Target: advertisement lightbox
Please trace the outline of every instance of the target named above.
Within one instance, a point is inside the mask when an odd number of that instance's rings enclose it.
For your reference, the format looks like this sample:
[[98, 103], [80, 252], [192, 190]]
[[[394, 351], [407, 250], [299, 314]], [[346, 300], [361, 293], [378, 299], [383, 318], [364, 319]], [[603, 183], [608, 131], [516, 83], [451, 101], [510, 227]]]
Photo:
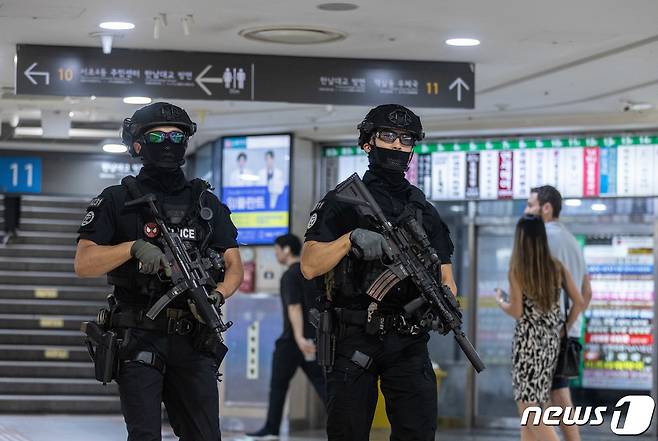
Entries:
[[232, 212], [231, 217], [238, 230], [238, 242], [242, 245], [261, 245], [272, 244], [275, 238], [289, 232], [290, 185], [290, 165], [292, 138], [290, 134], [232, 136], [222, 138], [222, 180], [221, 199]]

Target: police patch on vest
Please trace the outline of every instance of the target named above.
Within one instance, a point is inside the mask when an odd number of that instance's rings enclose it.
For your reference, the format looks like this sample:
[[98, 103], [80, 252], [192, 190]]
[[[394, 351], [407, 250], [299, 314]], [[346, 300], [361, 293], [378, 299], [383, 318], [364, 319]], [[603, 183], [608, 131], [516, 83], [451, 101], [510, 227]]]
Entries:
[[195, 240], [193, 241], [197, 240], [196, 228], [181, 228], [177, 230], [177, 233], [181, 239], [190, 241]]
[[313, 213], [310, 218], [307, 226], [307, 230], [311, 228], [316, 222], [318, 217], [317, 213]]
[[144, 228], [143, 230], [145, 235], [150, 238], [154, 238], [158, 236], [160, 232], [157, 224], [152, 222], [151, 222], [144, 224]]
[[83, 220], [80, 225], [82, 227], [84, 227], [90, 224], [94, 221], [95, 217], [95, 215], [94, 211], [88, 211], [83, 219]]

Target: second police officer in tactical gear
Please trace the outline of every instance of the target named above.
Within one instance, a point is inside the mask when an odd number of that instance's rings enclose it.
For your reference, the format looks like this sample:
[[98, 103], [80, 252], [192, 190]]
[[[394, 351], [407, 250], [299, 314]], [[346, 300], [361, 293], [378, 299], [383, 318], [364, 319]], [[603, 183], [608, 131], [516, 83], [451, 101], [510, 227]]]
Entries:
[[[126, 207], [125, 203], [147, 193], [154, 193], [159, 212], [164, 216], [167, 227], [178, 234], [187, 248], [197, 250], [203, 255], [224, 256], [224, 274], [213, 296], [217, 307], [236, 291], [242, 279], [243, 270], [236, 240], [237, 231], [229, 216], [230, 212], [210, 191], [207, 182], [197, 179], [188, 182], [181, 168], [188, 140], [197, 129], [184, 109], [168, 103], [158, 102], [137, 110], [132, 117], [124, 121], [122, 137], [131, 154], [140, 157], [144, 165], [137, 177], [124, 179], [121, 185], [110, 186], [91, 202], [80, 227], [74, 269], [79, 277], [96, 277], [107, 274], [108, 282], [114, 287], [107, 327], [120, 334], [122, 341], [118, 353], [118, 371], [116, 375], [129, 441], [161, 440], [161, 402], [165, 404], [172, 427], [182, 441], [216, 441], [221, 439], [218, 412], [218, 360], [211, 354], [204, 336], [204, 327], [184, 296], [177, 297], [152, 321], [144, 314], [171, 286], [172, 267], [158, 244], [159, 228], [149, 210], [140, 206]], [[215, 281], [221, 279], [221, 274], [216, 274]]]
[[[330, 191], [316, 206], [310, 215], [301, 262], [302, 271], [308, 279], [323, 275], [326, 294], [334, 319], [335, 355], [333, 367], [327, 372], [328, 406], [327, 434], [330, 441], [339, 440], [364, 441], [368, 439], [377, 399], [377, 380], [380, 380], [392, 431], [391, 440], [434, 440], [437, 417], [437, 397], [436, 380], [427, 349], [428, 331], [404, 320], [402, 307], [418, 296], [418, 292], [408, 279], [399, 283], [378, 303], [364, 292], [385, 268], [381, 262], [388, 248], [385, 240], [366, 219], [358, 216], [354, 206], [336, 199], [335, 191]], [[441, 261], [439, 279], [456, 294], [456, 288], [451, 269], [452, 244], [449, 231], [436, 210], [426, 199], [422, 191], [408, 182], [405, 174], [413, 154], [412, 148], [424, 135], [419, 117], [402, 105], [388, 104], [372, 109], [359, 126], [359, 146], [368, 154], [369, 168], [362, 180], [389, 220], [394, 224], [412, 213], [422, 220], [422, 224]], [[350, 250], [356, 247], [363, 258], [358, 260]]]

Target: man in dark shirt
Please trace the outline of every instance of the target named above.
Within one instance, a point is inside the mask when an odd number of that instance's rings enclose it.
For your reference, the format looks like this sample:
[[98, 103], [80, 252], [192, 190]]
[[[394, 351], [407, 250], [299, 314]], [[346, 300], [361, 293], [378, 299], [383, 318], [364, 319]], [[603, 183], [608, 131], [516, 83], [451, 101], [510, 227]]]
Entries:
[[312, 339], [315, 332], [308, 319], [309, 310], [315, 303], [320, 294], [314, 283], [305, 279], [300, 271], [299, 255], [301, 248], [301, 242], [295, 235], [287, 234], [275, 239], [275, 253], [278, 263], [289, 266], [280, 281], [280, 286], [284, 328], [282, 335], [277, 339], [273, 356], [268, 413], [267, 420], [263, 428], [247, 435], [257, 439], [277, 439], [287, 392], [291, 380], [298, 367], [302, 368], [322, 400], [326, 403], [326, 395], [324, 374], [322, 369], [315, 360], [316, 349]]
[[236, 239], [237, 231], [230, 218], [230, 211], [208, 189], [210, 185], [199, 179], [188, 181], [181, 168], [188, 139], [197, 129], [184, 110], [171, 104], [159, 102], [140, 109], [124, 121], [122, 137], [131, 154], [142, 159], [144, 166], [136, 178], [124, 178], [122, 184], [109, 187], [91, 201], [80, 226], [75, 261], [75, 272], [80, 277], [98, 277], [107, 273], [108, 283], [114, 286], [114, 300], [110, 306], [110, 317], [100, 325], [115, 332], [121, 341], [117, 363], [119, 367], [116, 375], [129, 441], [161, 440], [161, 402], [166, 406], [172, 427], [181, 440], [216, 441], [221, 439], [219, 424], [219, 402], [217, 384], [218, 361], [210, 349], [216, 341], [208, 339], [207, 328], [199, 321], [183, 293], [174, 300], [152, 320], [144, 316], [147, 310], [173, 287], [171, 265], [161, 247], [159, 228], [149, 210], [138, 206], [126, 207], [125, 203], [139, 197], [136, 193], [152, 193], [167, 228], [178, 234], [190, 253], [197, 252], [205, 258], [214, 252], [224, 255], [225, 274], [210, 274], [215, 292], [212, 296], [217, 308], [236, 291], [242, 280], [243, 270]]
[[[391, 440], [434, 440], [437, 420], [437, 397], [436, 382], [427, 348], [428, 330], [406, 318], [402, 307], [420, 295], [410, 279], [404, 280], [391, 289], [382, 300], [377, 301], [366, 294], [367, 289], [386, 268], [382, 262], [389, 250], [386, 242], [369, 219], [360, 216], [354, 206], [338, 200], [334, 191], [330, 191], [311, 212], [301, 259], [302, 273], [309, 279], [324, 275], [328, 307], [336, 322], [333, 334], [336, 340], [334, 365], [327, 373], [328, 407], [327, 433], [329, 441], [340, 440], [367, 441], [377, 401], [377, 380], [380, 380], [392, 429]], [[456, 289], [451, 266], [453, 247], [448, 229], [433, 206], [427, 201], [422, 191], [410, 184], [405, 177], [415, 143], [424, 137], [420, 119], [407, 108], [393, 103], [372, 109], [359, 126], [359, 144], [369, 157], [369, 168], [362, 180], [392, 225], [402, 224], [412, 216], [421, 223], [440, 260], [435, 277], [455, 294]], [[350, 251], [357, 248], [363, 258], [358, 258]]]

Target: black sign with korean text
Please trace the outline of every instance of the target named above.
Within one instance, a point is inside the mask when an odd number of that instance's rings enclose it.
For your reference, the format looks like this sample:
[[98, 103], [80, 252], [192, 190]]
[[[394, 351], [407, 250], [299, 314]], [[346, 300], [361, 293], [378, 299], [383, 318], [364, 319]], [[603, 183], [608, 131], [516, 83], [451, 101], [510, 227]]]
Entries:
[[374, 105], [391, 102], [417, 107], [474, 109], [475, 76], [473, 63], [274, 56], [218, 53], [116, 49], [106, 56], [98, 47], [74, 47], [27, 45], [17, 45], [16, 93], [24, 95], [89, 96], [119, 97], [132, 96], [146, 96], [154, 98], [286, 102], [349, 105]]

